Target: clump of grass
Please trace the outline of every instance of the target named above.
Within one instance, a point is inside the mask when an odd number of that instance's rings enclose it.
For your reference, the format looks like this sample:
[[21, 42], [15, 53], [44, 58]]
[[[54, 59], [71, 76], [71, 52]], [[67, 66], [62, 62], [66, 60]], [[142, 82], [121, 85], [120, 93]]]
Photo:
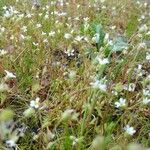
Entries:
[[150, 7], [149, 3], [130, 1], [110, 1], [106, 0], [94, 1], [51, 1], [44, 0], [32, 2], [28, 0], [24, 2], [18, 0], [6, 1], [0, 2], [0, 66], [0, 148], [3, 149], [60, 149], [87, 149], [91, 150], [108, 149], [142, 149], [150, 147], [149, 137], [150, 129], [149, 115], [150, 93], [150, 81], [149, 70], [150, 56], [149, 47], [150, 34], [148, 18], [149, 16], [148, 11]]

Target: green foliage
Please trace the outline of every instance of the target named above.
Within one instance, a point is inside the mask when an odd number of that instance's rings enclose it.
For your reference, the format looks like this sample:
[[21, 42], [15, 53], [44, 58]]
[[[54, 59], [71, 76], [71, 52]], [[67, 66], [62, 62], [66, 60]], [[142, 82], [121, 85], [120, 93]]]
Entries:
[[[139, 4], [129, 0], [112, 1], [108, 0], [94, 1], [84, 1], [80, 0], [75, 3], [72, 1], [68, 1], [64, 5], [59, 1], [40, 0], [38, 5], [29, 0], [24, 1], [8, 0], [0, 0], [0, 149], [13, 149], [9, 143], [16, 144], [17, 149], [26, 150], [60, 150], [108, 150], [136, 149], [142, 146], [147, 148], [150, 147], [149, 136], [150, 131], [149, 112], [149, 97], [148, 93], [150, 80], [149, 75], [149, 31], [139, 32], [139, 25], [149, 29], [148, 11], [150, 6], [143, 3]], [[5, 10], [1, 9], [5, 5], [9, 7]], [[9, 10], [11, 5], [14, 10]], [[68, 39], [64, 35], [69, 34]], [[128, 126], [128, 130], [124, 127]]]

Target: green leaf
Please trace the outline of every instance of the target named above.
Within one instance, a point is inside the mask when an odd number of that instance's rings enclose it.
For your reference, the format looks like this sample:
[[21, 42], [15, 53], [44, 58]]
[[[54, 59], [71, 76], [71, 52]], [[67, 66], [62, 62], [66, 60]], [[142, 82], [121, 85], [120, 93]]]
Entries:
[[118, 37], [113, 45], [112, 51], [117, 52], [118, 51], [122, 51], [128, 47], [128, 44], [126, 40], [124, 40], [126, 39], [122, 37]]
[[98, 41], [97, 45], [98, 43], [98, 50], [102, 45], [103, 47], [104, 37], [105, 39], [105, 34], [101, 25], [96, 25], [96, 32], [99, 36], [97, 43]]

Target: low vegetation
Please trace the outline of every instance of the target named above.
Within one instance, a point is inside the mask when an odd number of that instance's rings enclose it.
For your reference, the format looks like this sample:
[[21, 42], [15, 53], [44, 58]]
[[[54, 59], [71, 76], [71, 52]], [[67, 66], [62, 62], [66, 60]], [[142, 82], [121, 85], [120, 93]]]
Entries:
[[150, 59], [150, 6], [149, 2], [133, 0], [69, 0], [57, 0], [52, 1], [44, 0], [39, 1], [23, 0], [1, 0], [0, 3], [0, 100], [0, 149], [6, 150], [63, 150], [147, 150], [150, 146]]

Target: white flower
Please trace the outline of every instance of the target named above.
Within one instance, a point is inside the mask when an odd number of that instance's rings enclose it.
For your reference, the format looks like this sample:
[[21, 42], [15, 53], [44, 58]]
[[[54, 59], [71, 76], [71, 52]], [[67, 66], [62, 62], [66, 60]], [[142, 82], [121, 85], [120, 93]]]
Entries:
[[0, 56], [2, 56], [6, 54], [8, 54], [6, 53], [8, 52], [3, 49], [1, 49], [0, 52]]
[[27, 18], [31, 18], [33, 14], [27, 14], [26, 16]]
[[138, 48], [138, 49], [142, 49], [146, 48], [146, 43], [142, 42], [143, 43], [139, 43]]
[[41, 33], [43, 36], [47, 34], [46, 33], [42, 31], [42, 33]]
[[40, 98], [38, 96], [35, 100], [31, 100], [30, 105], [30, 107], [38, 109], [36, 108], [39, 108], [39, 102]]
[[101, 58], [97, 56], [96, 59], [99, 63], [99, 64], [104, 65], [109, 63], [109, 62], [108, 58], [101, 59]]
[[127, 86], [126, 84], [124, 87], [125, 90], [132, 92], [135, 90], [136, 85], [133, 83], [131, 83]]
[[115, 102], [115, 105], [118, 109], [120, 107], [124, 107], [126, 105], [125, 101], [126, 103], [126, 99], [120, 98], [118, 102]]
[[22, 34], [20, 35], [21, 39], [25, 40], [23, 39], [27, 38]]
[[49, 14], [47, 14], [43, 17], [46, 19], [50, 18], [49, 17]]
[[90, 83], [90, 84], [93, 88], [97, 88], [103, 91], [106, 91], [107, 90], [107, 86], [102, 80], [98, 80], [96, 79], [95, 81]]
[[11, 35], [10, 38], [12, 40], [15, 38], [14, 35]]
[[86, 17], [82, 19], [86, 22], [90, 21], [89, 20], [89, 19], [90, 18]]
[[27, 26], [24, 26], [20, 29], [24, 32], [28, 31], [27, 30]]
[[0, 31], [3, 32], [5, 31], [5, 27], [1, 27], [0, 25]]
[[109, 28], [113, 30], [116, 29], [116, 26], [114, 25], [115, 26], [112, 26]]
[[125, 132], [130, 135], [132, 136], [136, 131], [133, 127], [131, 127], [128, 125], [127, 124], [124, 128]]
[[10, 148], [11, 146], [11, 148], [16, 146], [16, 144], [14, 140], [6, 140], [6, 144], [10, 145], [9, 146]]
[[139, 31], [140, 33], [145, 32], [149, 29], [148, 28], [146, 24], [142, 25], [139, 29]]
[[53, 37], [55, 35], [55, 31], [51, 31], [50, 33], [49, 31], [49, 36]]
[[150, 61], [150, 53], [146, 53], [146, 60]]
[[4, 6], [3, 9], [6, 10], [7, 8], [7, 6]]
[[73, 36], [72, 35], [68, 33], [65, 33], [64, 38], [69, 39]]
[[4, 17], [9, 18], [12, 16], [13, 16], [14, 12], [15, 12], [13, 7], [10, 6], [10, 8], [6, 9], [4, 15]]
[[35, 46], [38, 46], [40, 44], [38, 43], [33, 42], [34, 47]]
[[43, 42], [44, 43], [48, 43], [48, 39], [44, 39]]
[[73, 49], [69, 49], [71, 48], [67, 49], [68, 50], [64, 52], [69, 56], [74, 56], [74, 54], [75, 50]]
[[70, 136], [70, 138], [72, 141], [72, 145], [76, 145], [79, 141], [79, 139], [74, 136]]
[[143, 98], [143, 104], [148, 104], [150, 102], [150, 98], [146, 97], [147, 98]]
[[148, 89], [143, 89], [143, 95], [146, 96], [150, 96], [150, 90]]
[[7, 79], [10, 78], [16, 78], [16, 76], [12, 73], [6, 70], [4, 70], [6, 74], [5, 78]]
[[146, 35], [150, 35], [150, 31], [149, 30], [146, 34]]
[[39, 24], [36, 24], [37, 29], [38, 28], [41, 28], [42, 26], [42, 25], [38, 23]]

